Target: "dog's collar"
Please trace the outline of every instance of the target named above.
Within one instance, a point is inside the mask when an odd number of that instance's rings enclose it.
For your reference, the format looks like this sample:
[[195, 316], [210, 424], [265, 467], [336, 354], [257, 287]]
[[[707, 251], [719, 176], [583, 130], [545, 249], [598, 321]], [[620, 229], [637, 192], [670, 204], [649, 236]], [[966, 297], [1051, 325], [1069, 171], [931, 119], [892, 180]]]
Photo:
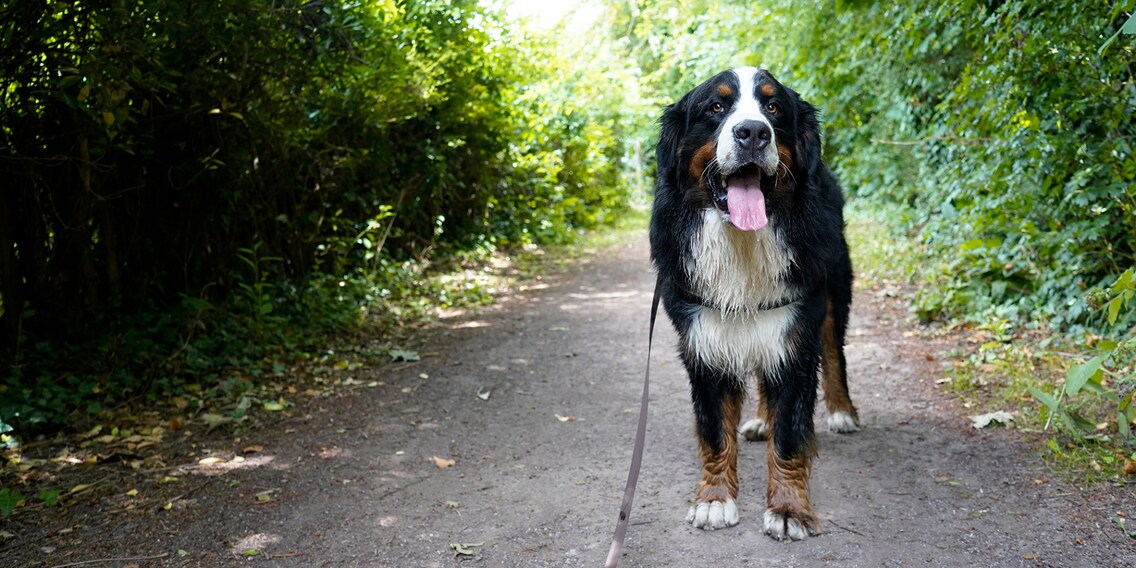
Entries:
[[812, 291], [792, 297], [783, 298], [775, 302], [761, 304], [754, 306], [732, 307], [725, 307], [709, 301], [676, 282], [675, 286], [680, 292], [686, 302], [708, 308], [718, 310], [724, 313], [732, 313], [749, 314], [780, 309], [799, 303], [811, 295]]

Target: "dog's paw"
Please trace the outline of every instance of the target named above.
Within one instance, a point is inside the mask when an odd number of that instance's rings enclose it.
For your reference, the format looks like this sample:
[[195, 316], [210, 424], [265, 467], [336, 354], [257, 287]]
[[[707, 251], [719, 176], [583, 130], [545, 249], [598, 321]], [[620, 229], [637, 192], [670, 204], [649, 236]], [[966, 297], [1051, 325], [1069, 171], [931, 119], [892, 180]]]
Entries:
[[804, 520], [794, 515], [767, 510], [764, 514], [764, 532], [777, 540], [803, 540], [810, 536], [814, 536], [819, 533], [819, 522], [814, 519]]
[[690, 523], [696, 528], [707, 530], [712, 530], [736, 526], [739, 522], [738, 508], [735, 500], [729, 498], [725, 503], [718, 501], [699, 503], [689, 509], [685, 520]]
[[838, 411], [829, 415], [828, 420], [828, 426], [830, 431], [841, 433], [850, 433], [859, 431], [860, 428], [855, 417], [848, 412]]
[[767, 423], [761, 419], [755, 418], [747, 421], [739, 428], [739, 432], [748, 440], [753, 441], [757, 441], [766, 440], [769, 435], [769, 429]]

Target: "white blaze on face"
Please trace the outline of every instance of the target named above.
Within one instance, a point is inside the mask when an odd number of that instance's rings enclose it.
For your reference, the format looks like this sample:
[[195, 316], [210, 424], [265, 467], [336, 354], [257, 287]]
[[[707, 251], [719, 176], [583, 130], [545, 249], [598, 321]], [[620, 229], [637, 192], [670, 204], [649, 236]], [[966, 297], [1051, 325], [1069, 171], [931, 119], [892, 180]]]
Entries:
[[[755, 97], [757, 68], [751, 67], [742, 67], [733, 70], [739, 81], [739, 98], [728, 116], [719, 133], [717, 143], [716, 156], [722, 172], [726, 174], [732, 173], [745, 164], [739, 163], [739, 153], [733, 130], [736, 125], [749, 119], [767, 125], [772, 133], [772, 125], [762, 111], [761, 106]], [[772, 134], [768, 145], [765, 150], [763, 169], [767, 175], [774, 175], [779, 158], [776, 146], [775, 134]]]

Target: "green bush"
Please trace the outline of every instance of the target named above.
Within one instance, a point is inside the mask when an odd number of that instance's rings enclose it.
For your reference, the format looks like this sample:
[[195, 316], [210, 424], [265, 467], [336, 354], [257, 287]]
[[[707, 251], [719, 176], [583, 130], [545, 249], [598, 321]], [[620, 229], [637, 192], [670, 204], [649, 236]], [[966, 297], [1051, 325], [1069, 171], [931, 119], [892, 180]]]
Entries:
[[133, 397], [175, 392], [187, 381], [221, 381], [229, 369], [257, 370], [283, 354], [273, 345], [312, 342], [314, 333], [356, 326], [368, 314], [389, 312], [390, 291], [422, 279], [422, 270], [451, 256], [516, 244], [570, 241], [578, 231], [609, 221], [626, 206], [623, 132], [630, 120], [626, 98], [606, 84], [604, 62], [578, 66], [554, 40], [512, 25], [498, 9], [474, 0], [333, 0], [229, 3], [137, 2], [116, 1], [93, 3], [4, 2], [0, 9], [0, 158], [7, 176], [0, 196], [0, 421], [18, 426], [62, 422], [69, 413], [95, 411]]

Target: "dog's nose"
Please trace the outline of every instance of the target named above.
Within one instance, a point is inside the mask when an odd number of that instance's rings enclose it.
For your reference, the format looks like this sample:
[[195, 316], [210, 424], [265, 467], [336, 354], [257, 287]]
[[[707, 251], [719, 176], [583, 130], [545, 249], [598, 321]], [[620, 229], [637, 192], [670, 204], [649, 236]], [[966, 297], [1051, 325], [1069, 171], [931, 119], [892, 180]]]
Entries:
[[738, 144], [744, 147], [749, 147], [758, 151], [765, 149], [768, 145], [772, 137], [772, 130], [768, 124], [754, 120], [745, 120], [734, 126], [733, 131], [734, 137]]

